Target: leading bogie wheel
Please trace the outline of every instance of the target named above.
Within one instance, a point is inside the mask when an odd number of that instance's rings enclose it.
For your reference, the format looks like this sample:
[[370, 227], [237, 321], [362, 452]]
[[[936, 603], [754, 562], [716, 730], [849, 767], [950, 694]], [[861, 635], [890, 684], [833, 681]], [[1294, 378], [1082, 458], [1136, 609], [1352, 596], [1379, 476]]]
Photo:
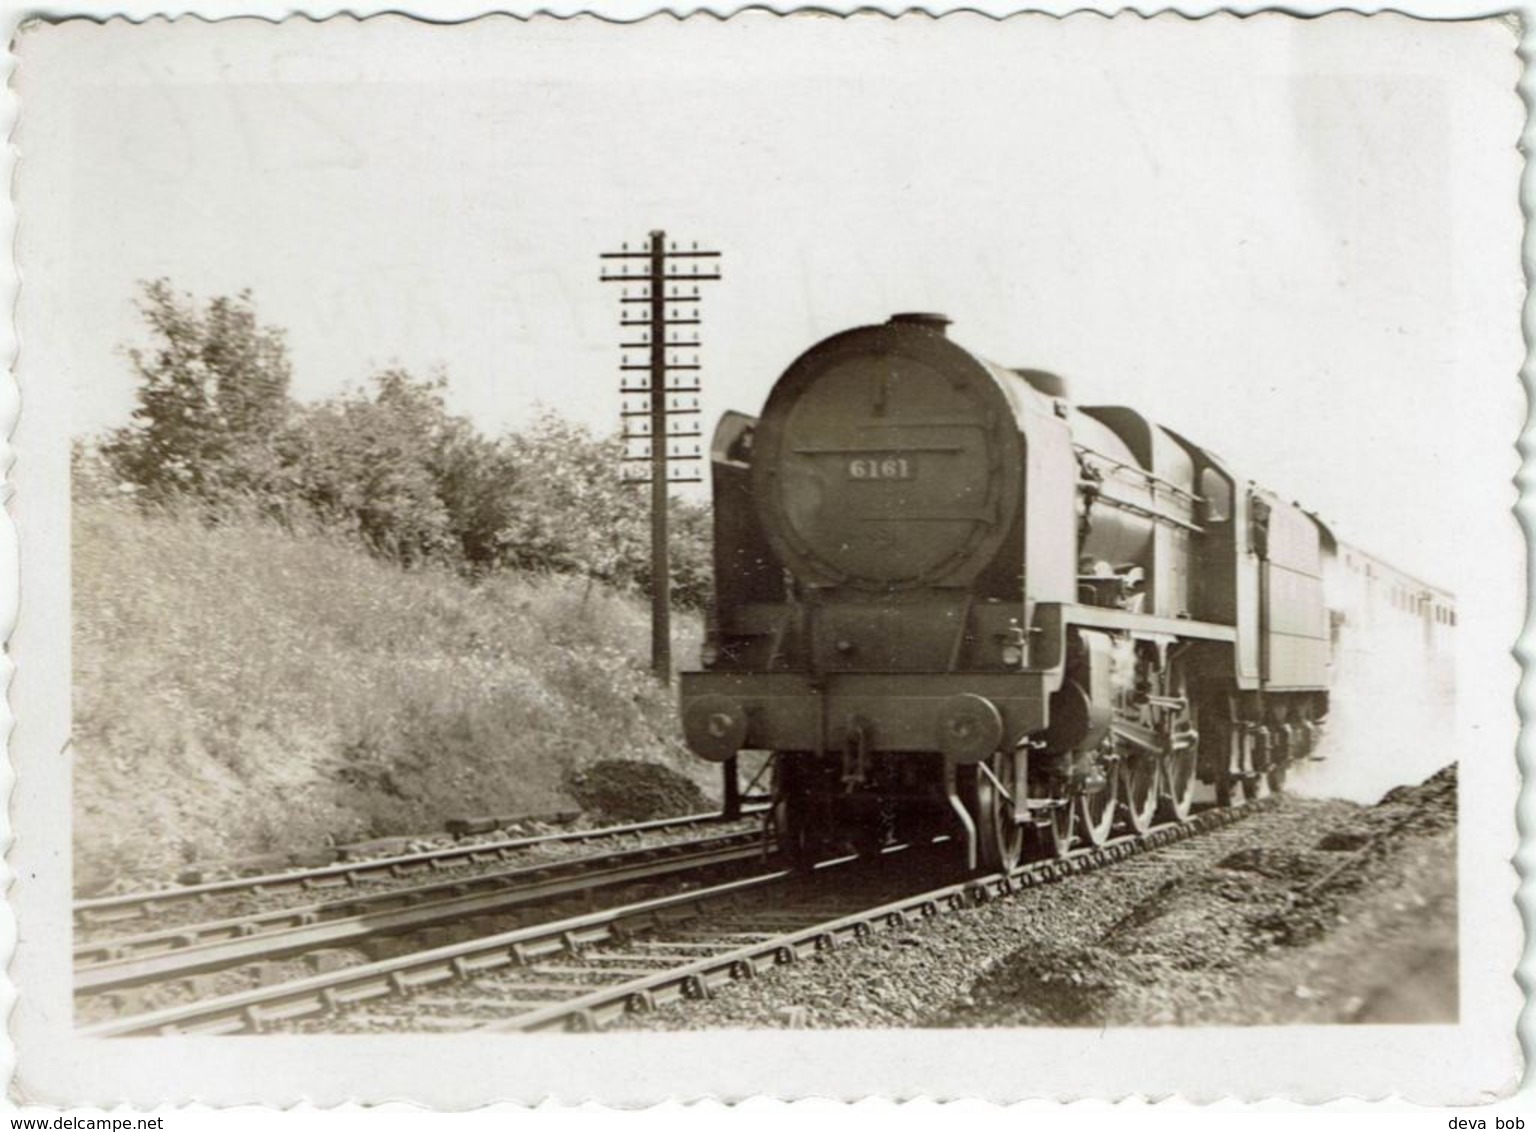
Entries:
[[792, 869], [809, 869], [815, 862], [815, 856], [807, 830], [805, 799], [792, 796], [784, 796], [775, 803], [771, 812], [777, 848]]
[[771, 816], [777, 847], [792, 868], [807, 871], [820, 860], [826, 850], [830, 813], [825, 803], [808, 795], [801, 775], [795, 773], [792, 767], [780, 762], [775, 769], [775, 796]]
[[984, 872], [1008, 872], [1017, 866], [1022, 858], [1025, 829], [1014, 820], [1014, 804], [1007, 791], [1012, 789], [1014, 780], [1014, 757], [1011, 752], [998, 752], [989, 762], [961, 770], [965, 786], [963, 798], [976, 826], [979, 869]]

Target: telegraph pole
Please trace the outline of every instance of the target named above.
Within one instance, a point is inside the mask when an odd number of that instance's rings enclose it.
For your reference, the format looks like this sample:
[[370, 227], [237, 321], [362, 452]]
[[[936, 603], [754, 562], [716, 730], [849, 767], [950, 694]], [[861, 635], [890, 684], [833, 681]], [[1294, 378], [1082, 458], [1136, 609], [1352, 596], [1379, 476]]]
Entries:
[[[701, 445], [695, 442], [690, 450], [678, 441], [700, 439], [698, 394], [701, 387], [697, 352], [688, 363], [677, 359], [676, 350], [701, 346], [697, 331], [686, 341], [670, 328], [700, 326], [698, 283], [719, 280], [719, 252], [668, 244], [664, 230], [653, 230], [645, 246], [604, 253], [601, 281], [635, 284], [641, 293], [631, 295], [629, 286], [623, 287], [621, 327], [642, 329], [643, 341], [622, 341], [621, 411], [626, 449], [623, 478], [626, 482], [651, 484], [652, 669], [660, 681], [671, 682], [670, 610], [670, 562], [668, 532], [668, 485], [701, 482], [699, 468], [686, 465], [701, 458]], [[630, 362], [630, 350], [647, 352], [645, 363]], [[639, 454], [629, 451], [635, 441], [647, 449]], [[635, 319], [629, 312], [636, 308], [646, 313]], [[644, 373], [646, 377], [631, 379], [629, 373]], [[629, 474], [639, 464], [640, 474]]]

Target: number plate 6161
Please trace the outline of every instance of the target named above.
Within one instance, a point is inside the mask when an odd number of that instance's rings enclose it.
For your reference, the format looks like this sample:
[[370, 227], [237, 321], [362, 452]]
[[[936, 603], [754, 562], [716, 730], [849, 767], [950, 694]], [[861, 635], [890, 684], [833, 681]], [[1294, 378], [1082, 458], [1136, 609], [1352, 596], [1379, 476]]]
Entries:
[[914, 477], [915, 471], [912, 460], [906, 457], [882, 456], [849, 458], [846, 469], [847, 478], [854, 480], [908, 480]]

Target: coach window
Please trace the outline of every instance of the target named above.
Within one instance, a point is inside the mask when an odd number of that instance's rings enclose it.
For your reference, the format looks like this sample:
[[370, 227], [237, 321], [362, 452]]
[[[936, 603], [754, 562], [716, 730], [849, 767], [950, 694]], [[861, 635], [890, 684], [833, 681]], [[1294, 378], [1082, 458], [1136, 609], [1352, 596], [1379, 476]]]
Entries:
[[1200, 484], [1200, 493], [1204, 500], [1204, 521], [1210, 523], [1221, 523], [1230, 519], [1232, 510], [1232, 490], [1230, 482], [1216, 468], [1208, 467], [1201, 473]]

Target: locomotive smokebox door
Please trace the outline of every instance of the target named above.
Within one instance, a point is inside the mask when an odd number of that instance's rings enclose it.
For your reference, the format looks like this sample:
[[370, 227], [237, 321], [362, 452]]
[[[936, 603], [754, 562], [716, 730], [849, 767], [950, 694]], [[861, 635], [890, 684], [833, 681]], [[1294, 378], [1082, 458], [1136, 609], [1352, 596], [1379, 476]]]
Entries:
[[775, 555], [803, 585], [853, 595], [892, 595], [936, 588], [965, 590], [1000, 556], [1017, 553], [1009, 537], [1022, 511], [1025, 449], [1012, 404], [996, 373], [944, 336], [942, 316], [907, 315], [882, 326], [861, 328], [825, 341], [798, 358], [773, 389], [754, 436], [752, 502]]

